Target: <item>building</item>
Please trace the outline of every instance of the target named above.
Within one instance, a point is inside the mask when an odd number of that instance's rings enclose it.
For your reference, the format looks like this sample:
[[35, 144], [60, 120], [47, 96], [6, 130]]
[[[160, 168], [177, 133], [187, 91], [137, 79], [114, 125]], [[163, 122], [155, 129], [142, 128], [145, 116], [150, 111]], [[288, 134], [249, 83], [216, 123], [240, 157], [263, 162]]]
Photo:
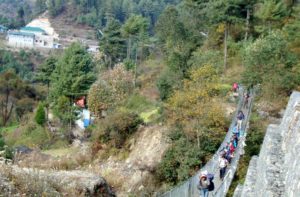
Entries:
[[27, 48], [32, 48], [34, 47], [35, 35], [32, 33], [27, 33], [15, 31], [9, 31], [7, 36], [8, 44], [9, 45], [14, 47]]
[[26, 48], [33, 48], [37, 47], [46, 48], [58, 48], [56, 47], [58, 44], [54, 42], [54, 40], [53, 36], [47, 34], [46, 31], [39, 27], [35, 27], [27, 26], [22, 28], [18, 31], [8, 31], [7, 38], [8, 41], [8, 45], [15, 47]]

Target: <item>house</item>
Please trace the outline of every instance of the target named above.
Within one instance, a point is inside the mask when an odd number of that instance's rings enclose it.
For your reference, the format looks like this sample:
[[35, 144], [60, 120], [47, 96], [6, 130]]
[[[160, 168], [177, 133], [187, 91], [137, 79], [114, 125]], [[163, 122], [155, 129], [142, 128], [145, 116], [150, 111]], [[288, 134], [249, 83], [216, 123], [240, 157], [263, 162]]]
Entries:
[[33, 48], [34, 46], [35, 39], [35, 35], [32, 33], [28, 33], [16, 31], [8, 31], [7, 39], [8, 41], [8, 45], [15, 47], [26, 48]]
[[9, 45], [14, 47], [18, 47], [25, 48], [23, 47], [31, 48], [35, 47], [48, 48], [54, 48], [58, 44], [55, 45], [53, 36], [47, 34], [46, 31], [39, 27], [35, 27], [27, 26], [22, 28], [18, 31], [9, 31], [7, 36], [8, 44]]
[[0, 33], [6, 33], [8, 30], [8, 28], [2, 25], [0, 25]]

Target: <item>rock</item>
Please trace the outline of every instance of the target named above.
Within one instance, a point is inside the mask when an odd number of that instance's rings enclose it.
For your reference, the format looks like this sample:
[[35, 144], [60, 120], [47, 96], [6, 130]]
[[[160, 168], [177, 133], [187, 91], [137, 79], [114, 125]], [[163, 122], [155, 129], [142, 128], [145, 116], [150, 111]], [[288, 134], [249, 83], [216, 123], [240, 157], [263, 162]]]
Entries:
[[140, 191], [142, 191], [144, 188], [144, 186], [142, 185], [137, 189]]
[[80, 140], [76, 139], [75, 139], [72, 144], [72, 146], [76, 147], [80, 147], [82, 143], [81, 142]]
[[254, 197], [258, 196], [271, 197], [281, 197], [300, 196], [300, 161], [299, 157], [300, 147], [300, 92], [294, 92], [291, 97], [280, 124], [276, 125], [270, 125], [267, 130], [259, 156], [252, 159], [249, 166], [244, 186], [240, 186], [240, 190], [237, 189], [236, 196], [247, 197]]
[[[81, 171], [77, 170], [73, 171], [61, 171], [39, 170], [31, 168], [21, 168], [15, 165], [11, 166], [0, 165], [0, 169], [8, 169], [7, 172], [9, 172], [8, 176], [18, 180], [19, 184], [21, 180], [24, 180], [23, 184], [34, 185], [34, 187], [43, 187], [39, 190], [43, 191], [45, 187], [46, 189], [50, 188], [49, 191], [51, 191], [51, 187], [55, 191], [59, 191], [59, 194], [66, 193], [72, 196], [71, 192], [85, 196], [95, 196], [114, 197], [115, 195], [109, 186], [103, 178], [95, 174], [85, 171]], [[1, 172], [0, 175], [1, 178]]]

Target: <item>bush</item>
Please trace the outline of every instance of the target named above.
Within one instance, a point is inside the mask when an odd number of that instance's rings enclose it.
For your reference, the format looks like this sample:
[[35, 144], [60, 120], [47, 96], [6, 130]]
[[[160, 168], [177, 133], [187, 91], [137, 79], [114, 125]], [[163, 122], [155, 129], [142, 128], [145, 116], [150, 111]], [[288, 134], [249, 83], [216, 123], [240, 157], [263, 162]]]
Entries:
[[158, 80], [156, 85], [160, 93], [160, 96], [161, 100], [165, 100], [169, 98], [173, 92], [174, 88], [175, 88], [179, 81], [176, 76], [172, 71], [166, 69], [166, 70], [163, 71]]
[[180, 130], [176, 130], [171, 133], [170, 137], [173, 141], [172, 145], [166, 152], [162, 160], [157, 169], [156, 174], [157, 178], [162, 182], [166, 182], [174, 185], [181, 181], [185, 180], [194, 174], [196, 170], [200, 168], [205, 162], [205, 157], [208, 155], [202, 150], [202, 146], [198, 147], [196, 143], [187, 139], [185, 135]]
[[44, 105], [40, 103], [38, 106], [38, 108], [35, 115], [35, 119], [36, 123], [42, 126], [44, 125], [46, 121], [46, 117], [44, 109]]
[[121, 148], [123, 145], [126, 139], [137, 130], [138, 124], [139, 126], [142, 122], [141, 118], [137, 115], [138, 114], [127, 112], [116, 112], [111, 115], [100, 121], [97, 125], [96, 131], [94, 132], [94, 136], [101, 142], [105, 143], [111, 141], [115, 148]]

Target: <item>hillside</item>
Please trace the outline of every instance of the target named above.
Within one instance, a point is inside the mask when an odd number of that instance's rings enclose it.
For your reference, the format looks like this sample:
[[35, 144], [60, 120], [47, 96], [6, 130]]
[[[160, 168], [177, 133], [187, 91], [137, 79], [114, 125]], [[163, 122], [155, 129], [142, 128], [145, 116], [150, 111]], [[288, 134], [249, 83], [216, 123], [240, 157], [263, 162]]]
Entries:
[[[12, 10], [13, 14], [4, 15], [13, 19], [7, 26], [18, 29], [26, 24], [33, 25], [20, 31], [6, 32], [3, 27], [2, 37], [9, 35], [10, 47], [0, 50], [0, 173], [0, 192], [9, 192], [7, 188], [12, 188], [15, 195], [36, 196], [50, 195], [99, 196], [102, 191], [104, 196], [151, 196], [188, 194], [192, 197], [198, 196], [199, 173], [203, 174], [201, 193], [206, 193], [204, 169], [214, 174], [215, 191], [210, 191], [212, 195], [232, 196], [237, 185], [245, 184], [243, 193], [247, 193], [252, 172], [258, 171], [263, 179], [256, 181], [253, 193], [265, 190], [276, 181], [267, 176], [269, 162], [263, 158], [275, 159], [273, 152], [278, 149], [281, 155], [288, 155], [286, 160], [279, 161], [285, 166], [290, 157], [298, 158], [288, 146], [289, 137], [279, 133], [282, 129], [271, 127], [265, 132], [267, 125], [278, 121], [291, 93], [300, 88], [300, 38], [298, 33], [300, 29], [300, 4], [294, 1], [266, 0], [243, 1], [157, 0], [74, 0], [53, 1], [37, 0], [28, 2], [33, 12], [25, 11], [27, 6], [22, 4], [16, 5], [16, 1], [0, 1], [0, 5]], [[272, 194], [283, 195], [289, 187], [283, 182], [279, 182]], [[255, 159], [250, 162], [251, 157], [261, 151], [263, 156], [256, 162], [262, 171], [255, 169]], [[290, 173], [283, 174], [285, 168], [269, 165], [283, 177], [290, 177]], [[223, 161], [222, 174], [218, 174], [220, 157]], [[281, 150], [273, 143], [274, 139], [285, 147]], [[250, 178], [246, 176], [249, 163]], [[94, 47], [95, 51], [90, 50], [88, 46]], [[262, 145], [264, 137], [267, 144]], [[284, 122], [290, 119], [285, 117]]]

